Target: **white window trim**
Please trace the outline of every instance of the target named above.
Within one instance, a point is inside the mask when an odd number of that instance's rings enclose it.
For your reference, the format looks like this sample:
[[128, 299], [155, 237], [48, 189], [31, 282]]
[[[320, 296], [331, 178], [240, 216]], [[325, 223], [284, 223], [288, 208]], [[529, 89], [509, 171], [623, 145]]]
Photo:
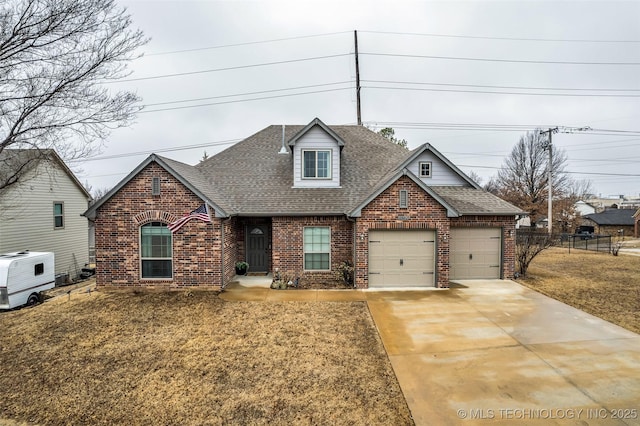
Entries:
[[[422, 161], [418, 163], [418, 167], [419, 175], [421, 178], [431, 178], [432, 176], [432, 162], [430, 161]], [[422, 165], [424, 164], [428, 164], [429, 166], [429, 172], [427, 175], [423, 174]]]
[[[330, 149], [301, 149], [301, 180], [332, 180], [332, 161], [333, 151]], [[312, 152], [316, 153], [315, 158], [315, 165], [316, 177], [305, 177], [305, 152]], [[318, 159], [317, 152], [325, 152], [329, 153], [328, 160], [328, 170], [327, 177], [317, 177], [318, 171]]]
[[[54, 230], [57, 230], [64, 229], [66, 224], [65, 213], [65, 209], [64, 202], [62, 201], [54, 201], [53, 204], [53, 226]], [[55, 214], [55, 207], [57, 204], [61, 204], [62, 211], [60, 215]], [[62, 226], [56, 226], [56, 217], [58, 217], [59, 216], [63, 217], [62, 218]]]
[[[174, 264], [173, 259], [173, 233], [171, 236], [171, 258], [162, 258], [148, 257], [143, 258], [142, 253], [142, 227], [151, 223], [160, 221], [152, 221], [154, 222], [143, 223], [139, 228], [139, 244], [138, 248], [139, 256], [139, 275], [141, 280], [150, 281], [164, 281], [173, 280], [174, 276], [173, 274], [174, 270], [173, 268]], [[143, 277], [143, 260], [167, 260], [169, 259], [171, 260], [171, 277]], [[165, 222], [165, 226], [167, 225]]]
[[[331, 253], [332, 249], [331, 240], [332, 240], [331, 235], [331, 226], [304, 226], [303, 229], [303, 271], [308, 272], [331, 272]], [[329, 248], [328, 255], [329, 253], [328, 269], [306, 269], [306, 257], [307, 253], [304, 247], [305, 243], [304, 238], [305, 233], [304, 231], [308, 228], [325, 228], [329, 230]], [[309, 252], [310, 254], [325, 253], [327, 252]]]

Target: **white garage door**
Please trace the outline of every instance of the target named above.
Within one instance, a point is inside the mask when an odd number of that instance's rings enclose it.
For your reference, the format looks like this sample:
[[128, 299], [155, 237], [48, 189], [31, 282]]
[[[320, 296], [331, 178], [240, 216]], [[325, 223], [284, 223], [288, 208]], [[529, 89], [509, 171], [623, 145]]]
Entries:
[[370, 230], [369, 235], [369, 287], [414, 287], [434, 286], [435, 244], [435, 232], [423, 230], [403, 230], [399, 231], [391, 230]]
[[496, 279], [500, 278], [501, 250], [501, 228], [451, 228], [450, 256], [450, 279]]

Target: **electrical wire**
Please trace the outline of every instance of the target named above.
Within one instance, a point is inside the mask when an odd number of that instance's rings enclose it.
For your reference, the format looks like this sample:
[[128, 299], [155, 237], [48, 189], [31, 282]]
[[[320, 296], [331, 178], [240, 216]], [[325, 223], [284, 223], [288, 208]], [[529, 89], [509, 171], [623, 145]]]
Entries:
[[81, 159], [76, 159], [68, 161], [69, 162], [101, 161], [106, 160], [117, 159], [142, 155], [148, 155], [154, 153], [179, 151], [216, 146], [235, 144], [243, 139], [229, 139], [231, 140], [226, 140], [196, 144], [185, 146], [177, 146], [165, 148], [158, 148], [151, 150], [116, 154], [96, 157], [92, 157]]
[[320, 84], [310, 85], [279, 89], [265, 90], [264, 91], [248, 92], [236, 94], [215, 96], [199, 98], [194, 98], [183, 100], [170, 101], [155, 103], [151, 103], [143, 105], [143, 108], [155, 106], [167, 105], [172, 104], [193, 102], [214, 99], [226, 98], [231, 97], [244, 96], [277, 92], [284, 91], [296, 90], [319, 87], [324, 87], [334, 85], [348, 84], [352, 84], [354, 81], [343, 81], [341, 82], [326, 83]]
[[592, 62], [570, 61], [551, 61], [529, 60], [504, 59], [488, 58], [457, 57], [449, 56], [418, 55], [406, 54], [380, 53], [368, 52], [360, 52], [359, 55], [386, 57], [414, 58], [423, 59], [453, 60], [468, 61], [492, 62], [503, 63], [513, 63], [536, 64], [567, 65], [597, 65], [620, 66], [636, 66], [640, 65], [640, 62]]
[[254, 101], [272, 99], [304, 95], [313, 94], [333, 92], [338, 91], [351, 90], [351, 88], [338, 88], [334, 89], [330, 89], [297, 93], [277, 95], [254, 98], [247, 99], [243, 99], [209, 103], [176, 107], [164, 108], [157, 109], [151, 110], [142, 110], [138, 112], [138, 114], [159, 112], [165, 111], [169, 111], [202, 107], [236, 103]]
[[494, 40], [513, 41], [544, 42], [590, 43], [640, 43], [640, 40], [609, 40], [587, 39], [555, 39], [533, 38], [500, 37], [484, 36], [459, 35], [449, 34], [421, 33], [397, 32], [360, 30], [357, 32], [376, 34], [403, 35], [429, 37], [454, 38], [469, 39]]
[[313, 57], [287, 60], [237, 66], [186, 72], [159, 75], [143, 77], [122, 79], [114, 80], [102, 81], [102, 84], [109, 84], [126, 82], [130, 82], [150, 80], [166, 78], [177, 77], [201, 74], [242, 69], [285, 64], [326, 59], [348, 56], [352, 56], [351, 52], [344, 54], [338, 54]]
[[632, 95], [608, 94], [587, 94], [565, 93], [539, 93], [517, 92], [493, 91], [474, 90], [448, 89], [422, 88], [398, 87], [374, 86], [360, 86], [364, 89], [400, 90], [415, 91], [441, 92], [462, 93], [466, 93], [512, 95], [537, 96], [569, 97], [605, 97], [628, 98], [635, 98], [640, 97], [640, 94]]
[[296, 40], [300, 39], [315, 38], [335, 35], [348, 33], [352, 33], [352, 31], [343, 31], [339, 32], [335, 32], [302, 36], [298, 36], [283, 38], [238, 43], [232, 44], [212, 46], [197, 48], [160, 52], [154, 52], [145, 54], [144, 56], [157, 56], [181, 53], [195, 52], [200, 51], [243, 46], [278, 42]]
[[573, 91], [594, 91], [617, 92], [640, 92], [640, 89], [623, 88], [625, 89], [617, 88], [613, 89], [597, 88], [565, 88], [543, 87], [513, 86], [476, 85], [470, 84], [443, 83], [421, 82], [396, 81], [390, 80], [371, 80], [361, 79], [361, 83], [403, 84], [410, 85], [430, 85], [435, 86], [458, 87], [484, 88], [499, 89], [533, 90]]

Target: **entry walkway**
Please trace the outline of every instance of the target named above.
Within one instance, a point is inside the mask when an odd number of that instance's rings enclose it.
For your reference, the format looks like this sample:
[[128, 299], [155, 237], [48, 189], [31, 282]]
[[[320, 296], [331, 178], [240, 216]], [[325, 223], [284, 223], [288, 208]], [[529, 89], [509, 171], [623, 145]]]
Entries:
[[225, 300], [279, 301], [366, 301], [408, 404], [417, 425], [531, 424], [640, 425], [640, 335], [631, 332], [540, 294], [511, 281], [478, 280], [453, 283], [450, 290], [437, 291], [279, 290], [233, 286], [220, 295]]

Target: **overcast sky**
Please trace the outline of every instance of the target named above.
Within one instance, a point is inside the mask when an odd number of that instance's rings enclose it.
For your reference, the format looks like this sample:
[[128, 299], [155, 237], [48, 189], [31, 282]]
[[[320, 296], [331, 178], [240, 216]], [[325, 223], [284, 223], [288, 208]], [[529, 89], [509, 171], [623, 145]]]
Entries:
[[152, 152], [195, 165], [206, 151], [210, 156], [272, 124], [307, 124], [316, 117], [328, 124], [356, 124], [354, 30], [358, 32], [362, 111], [362, 121], [371, 128], [394, 127], [398, 137], [406, 139], [412, 149], [427, 141], [466, 172], [475, 171], [485, 182], [493, 176], [522, 134], [537, 127], [591, 127], [594, 131], [554, 134], [553, 145], [566, 151], [569, 159], [567, 168], [575, 179], [590, 179], [596, 192], [605, 196], [617, 194], [640, 195], [640, 2], [524, 1], [427, 2], [423, 1], [364, 2], [334, 1], [122, 1], [136, 24], [151, 40], [144, 48], [144, 56], [131, 64], [129, 80], [113, 84], [113, 88], [132, 90], [142, 97], [145, 108], [131, 127], [114, 131], [96, 159], [77, 164], [82, 170], [78, 177], [96, 188], [111, 188]]

